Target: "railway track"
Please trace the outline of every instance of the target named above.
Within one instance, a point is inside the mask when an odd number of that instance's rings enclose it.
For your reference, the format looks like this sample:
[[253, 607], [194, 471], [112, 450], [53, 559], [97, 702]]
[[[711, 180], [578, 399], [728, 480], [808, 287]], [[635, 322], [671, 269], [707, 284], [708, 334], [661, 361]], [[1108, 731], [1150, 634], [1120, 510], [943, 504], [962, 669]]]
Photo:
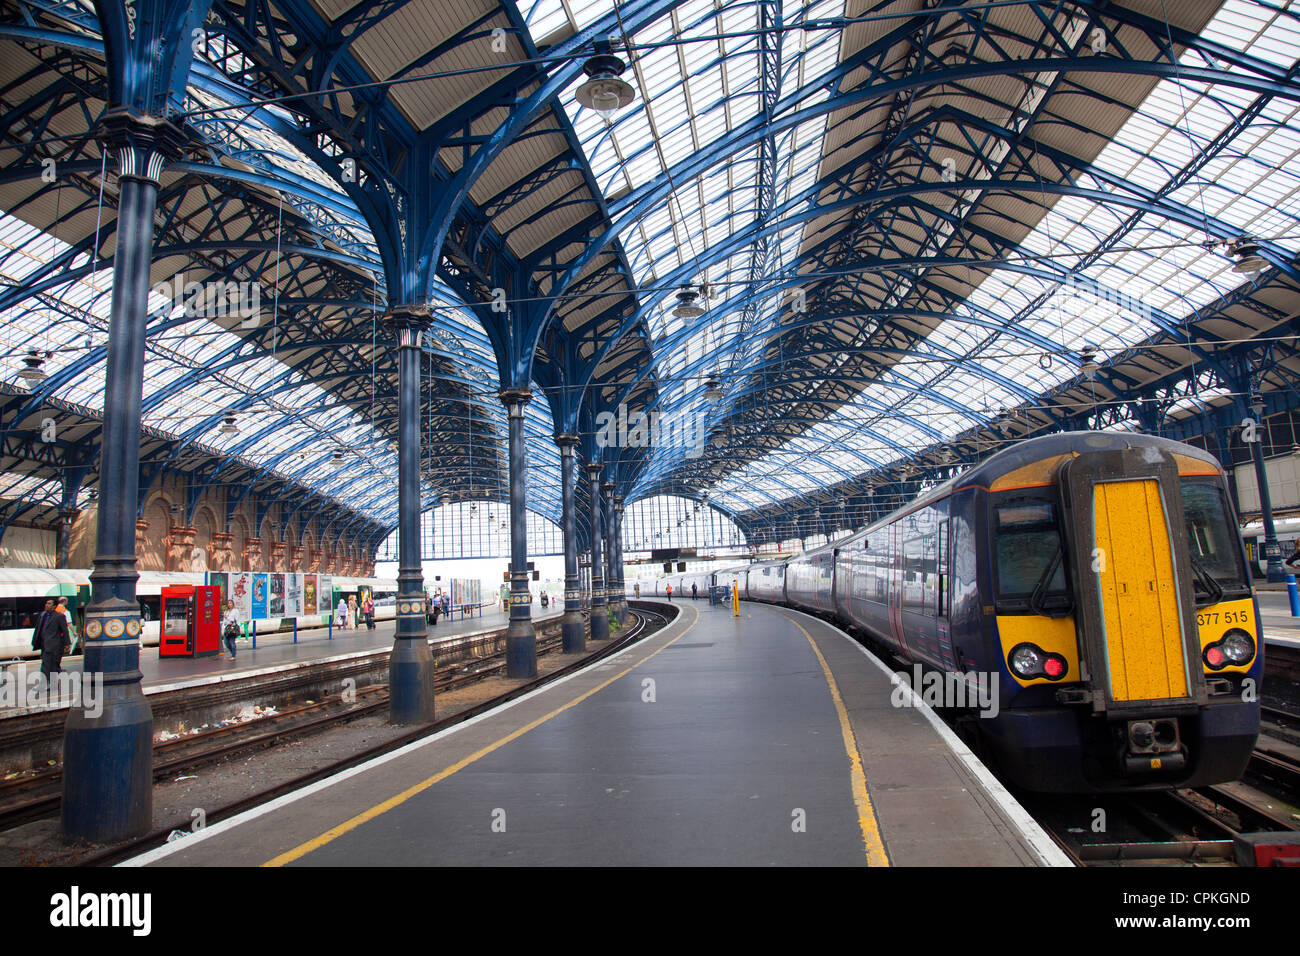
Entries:
[[[246, 722], [225, 724], [154, 743], [153, 773], [155, 782], [165, 781], [173, 775], [252, 750], [268, 747], [286, 739], [309, 735], [388, 708], [389, 695], [386, 685], [375, 684], [358, 688], [344, 700], [340, 695], [279, 710]], [[62, 784], [62, 766], [52, 766], [0, 783], [0, 831], [47, 815], [58, 809]], [[434, 691], [438, 694], [502, 674], [506, 667], [504, 648], [490, 650], [486, 657], [440, 664], [434, 673]], [[562, 645], [562, 638], [553, 636], [538, 642], [538, 656], [550, 653]], [[459, 658], [460, 648], [452, 648], [452, 656]]]
[[[209, 825], [439, 732], [499, 706], [617, 652], [668, 624], [671, 618], [650, 608], [634, 608], [632, 625], [592, 653], [536, 680], [530, 681], [476, 705], [413, 730], [401, 736], [222, 807], [216, 808], [205, 814]], [[358, 689], [356, 702], [345, 710], [332, 712], [318, 704], [293, 709], [293, 715], [303, 721], [299, 724], [257, 730], [254, 736], [242, 736], [236, 731], [232, 739], [188, 755], [162, 754], [155, 747], [155, 781], [162, 780], [180, 770], [219, 760], [234, 753], [270, 745], [289, 736], [319, 731], [388, 706], [387, 688], [377, 685]], [[111, 865], [165, 843], [174, 831], [188, 832], [190, 819], [178, 820], [139, 839], [119, 844], [77, 860], [79, 866]], [[459, 674], [448, 674], [440, 667], [442, 683], [434, 687], [444, 690], [481, 680], [505, 669], [504, 660], [473, 663]], [[48, 794], [39, 813], [34, 806], [23, 819], [45, 817], [58, 810], [59, 795], [54, 794], [51, 802]], [[561, 642], [557, 639], [539, 646], [539, 654], [557, 649]], [[0, 809], [0, 829], [13, 825]], [[262, 720], [221, 730], [256, 727]], [[199, 741], [201, 733], [180, 741]]]

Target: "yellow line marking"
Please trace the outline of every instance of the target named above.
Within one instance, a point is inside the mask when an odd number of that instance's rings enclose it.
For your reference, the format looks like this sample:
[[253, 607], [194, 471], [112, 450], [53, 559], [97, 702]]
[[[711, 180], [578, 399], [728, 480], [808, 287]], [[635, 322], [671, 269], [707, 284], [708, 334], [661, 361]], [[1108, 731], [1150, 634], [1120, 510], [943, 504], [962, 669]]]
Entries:
[[823, 655], [808, 631], [797, 621], [777, 612], [782, 617], [798, 628], [808, 641], [821, 666], [835, 706], [840, 724], [845, 750], [850, 762], [851, 786], [858, 814], [868, 866], [888, 867], [890, 864], [867, 788], [862, 762], [848, 714], [832, 673]]
[[294, 861], [322, 847], [352, 830], [398, 806], [427, 789], [592, 696], [628, 674], [683, 637], [692, 629], [699, 619], [699, 612], [694, 610], [695, 618], [678, 636], [624, 670], [558, 708], [518, 729], [449, 766], [436, 774], [332, 828], [324, 833], [262, 864], [263, 867], [279, 867]]

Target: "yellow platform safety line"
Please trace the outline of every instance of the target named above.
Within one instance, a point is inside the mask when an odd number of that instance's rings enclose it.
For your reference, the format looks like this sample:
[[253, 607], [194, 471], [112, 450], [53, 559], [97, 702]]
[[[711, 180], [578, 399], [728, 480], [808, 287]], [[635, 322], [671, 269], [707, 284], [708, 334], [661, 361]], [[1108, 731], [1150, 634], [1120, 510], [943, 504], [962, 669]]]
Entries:
[[785, 619], [796, 626], [807, 640], [820, 664], [838, 715], [844, 745], [850, 764], [851, 786], [859, 820], [868, 867], [890, 867], [890, 863], [867, 788], [862, 762], [851, 723], [834, 677], [823, 655], [808, 631], [797, 621], [782, 614]]
[[1149, 479], [1098, 483], [1094, 488], [1095, 542], [1106, 562], [1098, 569], [1112, 698], [1119, 701], [1182, 698], [1188, 695], [1181, 624], [1167, 519], [1157, 482]]
[[634, 664], [554, 710], [486, 746], [394, 796], [358, 814], [312, 839], [263, 863], [262, 867], [279, 867], [295, 861], [385, 813], [546, 722], [589, 698], [639, 667], [686, 635], [699, 620], [699, 611], [694, 611], [695, 619], [676, 637]]

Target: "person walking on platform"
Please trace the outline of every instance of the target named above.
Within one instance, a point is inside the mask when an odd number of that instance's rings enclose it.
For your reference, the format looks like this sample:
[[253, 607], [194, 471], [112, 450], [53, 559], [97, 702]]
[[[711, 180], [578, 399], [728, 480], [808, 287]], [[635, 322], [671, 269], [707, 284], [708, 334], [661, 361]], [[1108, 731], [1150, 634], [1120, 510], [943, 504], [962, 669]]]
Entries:
[[67, 620], [56, 608], [54, 601], [50, 599], [45, 602], [45, 607], [38, 620], [32, 639], [32, 649], [41, 652], [41, 672], [46, 681], [61, 669], [61, 657], [71, 648]]
[[367, 594], [362, 606], [362, 610], [367, 626], [367, 630], [375, 630], [374, 613], [374, 603], [371, 595]]
[[671, 603], [672, 595], [672, 588], [671, 584], [666, 584], [666, 594], [667, 598]]
[[71, 613], [67, 606], [68, 600], [66, 596], [58, 598], [57, 607], [57, 611], [62, 614], [67, 622], [70, 641], [74, 650], [77, 650], [78, 636], [76, 631]]
[[225, 604], [221, 622], [222, 638], [232, 661], [236, 660], [236, 641], [240, 634], [240, 626], [236, 613], [234, 601], [228, 600]]
[[697, 583], [693, 582], [691, 586], [692, 600], [697, 600], [697, 593], [698, 592]]

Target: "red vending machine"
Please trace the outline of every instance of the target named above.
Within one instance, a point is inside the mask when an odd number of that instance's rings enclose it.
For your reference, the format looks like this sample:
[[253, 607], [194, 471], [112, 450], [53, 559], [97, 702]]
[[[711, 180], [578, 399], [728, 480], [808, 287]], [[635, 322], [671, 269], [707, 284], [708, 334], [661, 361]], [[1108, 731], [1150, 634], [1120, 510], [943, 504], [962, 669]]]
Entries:
[[161, 588], [160, 657], [191, 657], [215, 654], [218, 650], [221, 614], [220, 603], [221, 588], [217, 586], [175, 586]]

